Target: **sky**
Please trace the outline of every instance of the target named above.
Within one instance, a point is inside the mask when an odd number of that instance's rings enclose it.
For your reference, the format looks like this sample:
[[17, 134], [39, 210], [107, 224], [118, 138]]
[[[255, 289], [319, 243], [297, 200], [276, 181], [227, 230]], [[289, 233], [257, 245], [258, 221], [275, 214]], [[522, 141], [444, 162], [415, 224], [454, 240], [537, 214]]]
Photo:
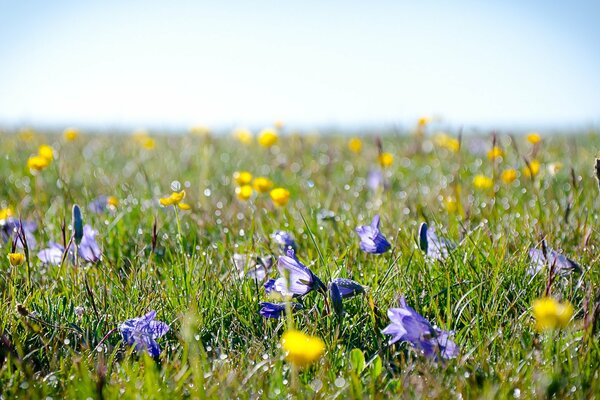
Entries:
[[0, 125], [116, 127], [185, 127], [198, 124], [213, 127], [270, 125], [278, 119], [292, 126], [313, 127], [326, 126], [411, 125], [420, 116], [438, 116], [449, 124], [491, 126], [599, 126], [600, 120], [600, 1], [557, 2], [516, 0], [498, 1], [305, 1], [301, 2], [269, 1], [100, 1], [0, 1]]

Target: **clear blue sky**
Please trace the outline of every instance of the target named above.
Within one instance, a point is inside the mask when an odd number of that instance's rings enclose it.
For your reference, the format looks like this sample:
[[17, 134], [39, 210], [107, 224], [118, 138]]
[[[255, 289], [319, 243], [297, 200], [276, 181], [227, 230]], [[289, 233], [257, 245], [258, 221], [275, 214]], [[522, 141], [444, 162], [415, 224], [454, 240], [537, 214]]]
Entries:
[[0, 1], [0, 125], [13, 123], [100, 126], [187, 126], [198, 123], [212, 126], [259, 125], [281, 120], [289, 124], [306, 126], [401, 123], [410, 125], [418, 116], [437, 114], [454, 123], [493, 125], [599, 125], [600, 117], [600, 2], [498, 1], [388, 1], [384, 2], [312, 1], [295, 2], [273, 1], [202, 2], [196, 1]]

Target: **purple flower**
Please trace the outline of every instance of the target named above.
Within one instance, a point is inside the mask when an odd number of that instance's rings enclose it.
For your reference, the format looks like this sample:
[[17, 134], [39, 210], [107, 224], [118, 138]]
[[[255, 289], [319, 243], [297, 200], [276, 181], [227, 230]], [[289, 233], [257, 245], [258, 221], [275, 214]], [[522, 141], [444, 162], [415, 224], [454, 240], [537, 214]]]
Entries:
[[276, 279], [273, 285], [273, 290], [284, 296], [302, 296], [313, 290], [318, 290], [325, 292], [326, 288], [320, 279], [307, 267], [300, 262], [295, 256], [294, 250], [289, 249], [286, 256], [280, 256], [278, 260], [278, 270], [283, 277]]
[[263, 257], [235, 253], [233, 257], [234, 264], [239, 273], [240, 278], [247, 277], [245, 278], [253, 279], [257, 282], [262, 282], [271, 270], [273, 262], [273, 257], [269, 256]]
[[366, 225], [357, 227], [356, 230], [360, 238], [360, 248], [367, 253], [378, 254], [382, 254], [389, 250], [391, 246], [384, 236], [380, 233], [379, 229], [380, 219], [379, 215], [376, 215], [373, 220], [370, 226]]
[[[90, 226], [86, 224], [83, 228], [83, 236], [80, 244], [78, 248], [79, 252], [79, 257], [85, 261], [90, 262], [96, 262], [101, 259], [102, 253], [95, 239], [97, 232]], [[64, 252], [65, 251], [64, 246], [54, 242], [49, 242], [49, 247], [38, 252], [37, 256], [45, 264], [59, 265], [61, 263]], [[74, 245], [72, 242], [68, 251], [68, 258], [74, 263]]]
[[[17, 234], [21, 228], [21, 221], [13, 217], [10, 217], [0, 221], [0, 234], [3, 243], [11, 241], [18, 236], [17, 244], [16, 242], [17, 248], [24, 248], [23, 239]], [[29, 249], [35, 248], [37, 244], [34, 234], [37, 228], [36, 222], [27, 221], [23, 221], [22, 224], [23, 229], [27, 243]]]
[[156, 311], [152, 311], [141, 317], [130, 319], [122, 323], [119, 327], [125, 342], [130, 345], [135, 345], [136, 351], [140, 352], [145, 350], [153, 357], [157, 357], [160, 353], [160, 348], [155, 339], [160, 338], [168, 332], [169, 327], [166, 323], [159, 321], [155, 321]]
[[434, 260], [444, 261], [448, 257], [449, 253], [455, 246], [450, 240], [443, 238], [439, 239], [435, 233], [435, 228], [433, 227], [429, 228], [426, 223], [422, 223], [419, 228], [419, 246], [426, 256]]
[[383, 175], [381, 171], [377, 169], [372, 169], [374, 170], [370, 170], [367, 176], [367, 186], [373, 191], [377, 191], [380, 187], [384, 187], [384, 180]]
[[291, 234], [287, 231], [277, 230], [271, 234], [271, 238], [276, 244], [280, 246], [281, 250], [286, 253], [288, 249], [292, 249], [297, 252], [297, 246]]
[[270, 279], [263, 284], [266, 294], [270, 294], [271, 292], [275, 290], [275, 285], [276, 279]]
[[551, 268], [554, 268], [555, 272], [563, 276], [576, 272], [580, 273], [582, 271], [580, 266], [574, 261], [555, 251], [550, 248], [546, 248], [546, 254], [548, 255], [547, 260], [543, 251], [539, 249], [529, 249], [529, 255], [531, 264], [527, 271], [528, 275], [533, 275], [537, 273], [547, 265]]
[[[280, 318], [284, 314], [286, 307], [286, 303], [280, 303], [262, 302], [259, 304], [261, 308], [259, 312], [262, 317], [269, 318]], [[304, 307], [298, 303], [292, 302], [290, 304], [292, 311], [301, 310]]]
[[458, 354], [458, 348], [454, 342], [450, 340], [451, 332], [444, 331], [434, 327], [411, 307], [407, 305], [404, 297], [400, 297], [400, 308], [390, 308], [388, 311], [388, 316], [392, 322], [381, 332], [387, 335], [391, 335], [392, 337], [389, 342], [390, 345], [398, 341], [404, 341], [409, 343], [413, 347], [419, 350], [427, 357], [433, 358], [437, 359], [438, 356], [444, 359], [455, 358]]
[[350, 298], [365, 292], [364, 287], [358, 283], [350, 279], [342, 278], [335, 278], [329, 285], [336, 284], [342, 298]]
[[342, 316], [344, 311], [343, 309], [342, 296], [340, 290], [338, 286], [335, 282], [331, 282], [329, 285], [329, 292], [333, 307], [333, 308], [335, 312], [338, 316]]

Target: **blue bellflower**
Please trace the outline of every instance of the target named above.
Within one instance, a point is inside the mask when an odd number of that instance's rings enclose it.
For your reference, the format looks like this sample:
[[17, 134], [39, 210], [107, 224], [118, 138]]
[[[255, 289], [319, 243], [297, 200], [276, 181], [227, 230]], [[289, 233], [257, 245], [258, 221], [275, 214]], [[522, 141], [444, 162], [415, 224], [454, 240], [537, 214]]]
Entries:
[[233, 256], [233, 261], [235, 266], [238, 271], [240, 278], [244, 278], [253, 279], [259, 283], [263, 282], [271, 270], [273, 262], [273, 257], [269, 256], [263, 257], [236, 253]]
[[[278, 318], [282, 317], [285, 312], [286, 307], [286, 303], [280, 303], [262, 302], [259, 304], [261, 308], [259, 312], [262, 317], [269, 318]], [[290, 304], [292, 311], [301, 310], [304, 307], [298, 303], [292, 302]]]
[[575, 272], [581, 273], [582, 271], [581, 267], [574, 261], [548, 247], [546, 250], [547, 257], [544, 256], [544, 252], [539, 249], [530, 249], [528, 254], [530, 258], [531, 264], [527, 271], [528, 275], [533, 275], [541, 271], [546, 266], [554, 269], [554, 271], [560, 275], [565, 276]]
[[391, 323], [381, 332], [387, 335], [391, 335], [392, 337], [389, 342], [390, 345], [398, 341], [403, 341], [407, 342], [414, 348], [420, 351], [427, 357], [436, 359], [440, 357], [443, 359], [448, 359], [455, 358], [458, 354], [458, 347], [450, 338], [451, 332], [441, 330], [436, 327], [434, 327], [411, 307], [407, 305], [404, 297], [400, 297], [400, 308], [390, 308], [387, 313]]
[[426, 256], [434, 260], [444, 261], [449, 255], [449, 252], [456, 246], [450, 240], [443, 238], [441, 239], [436, 236], [434, 227], [428, 227], [427, 223], [422, 223], [419, 228], [419, 246]]
[[[21, 228], [21, 222], [18, 218], [10, 217], [0, 221], [0, 236], [3, 243], [14, 240], [14, 238], [19, 237], [16, 242], [17, 248], [22, 249], [24, 248], [23, 240], [18, 234]], [[36, 222], [27, 221], [23, 221], [22, 226], [26, 241], [29, 249], [35, 248], [37, 244], [34, 234], [37, 228]]]
[[280, 230], [276, 230], [270, 237], [280, 248], [285, 254], [289, 248], [297, 252], [297, 246], [294, 239], [290, 233], [286, 231]]
[[[80, 244], [78, 248], [80, 258], [88, 262], [96, 262], [101, 259], [102, 253], [95, 239], [97, 232], [90, 226], [86, 224], [83, 228], [83, 236]], [[37, 256], [44, 264], [58, 265], [61, 263], [64, 252], [65, 251], [64, 246], [54, 242], [49, 242], [49, 247], [38, 252]], [[71, 262], [74, 262], [74, 243], [70, 244], [67, 256]]]
[[288, 249], [287, 255], [278, 257], [278, 269], [282, 277], [275, 280], [271, 285], [272, 290], [280, 294], [285, 297], [290, 296], [302, 296], [308, 293], [312, 290], [318, 290], [325, 293], [326, 288], [322, 281], [307, 267], [298, 260], [295, 255], [294, 250]]
[[360, 226], [355, 229], [360, 238], [360, 248], [367, 253], [380, 254], [387, 252], [391, 247], [390, 243], [386, 239], [380, 232], [379, 228], [380, 220], [379, 214], [373, 218], [371, 225]]
[[333, 280], [332, 279], [331, 284], [336, 284], [342, 298], [350, 298], [365, 292], [365, 288], [357, 282], [350, 279], [344, 278], [337, 278]]
[[140, 352], [145, 350], [153, 357], [157, 357], [160, 353], [160, 348], [155, 339], [162, 337], [168, 332], [169, 326], [163, 322], [155, 320], [156, 315], [156, 311], [152, 311], [141, 317], [130, 319], [122, 323], [119, 327], [125, 342], [130, 345], [135, 345], [136, 351]]

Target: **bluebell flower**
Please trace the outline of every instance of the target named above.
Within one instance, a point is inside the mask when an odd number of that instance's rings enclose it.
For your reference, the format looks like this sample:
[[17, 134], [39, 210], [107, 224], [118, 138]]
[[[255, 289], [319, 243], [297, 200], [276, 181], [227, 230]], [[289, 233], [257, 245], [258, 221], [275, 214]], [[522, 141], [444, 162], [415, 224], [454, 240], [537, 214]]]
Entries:
[[52, 241], [48, 243], [49, 247], [44, 249], [40, 250], [37, 255], [40, 260], [45, 264], [58, 265], [61, 263], [64, 252], [64, 246]]
[[343, 309], [342, 296], [340, 292], [340, 290], [338, 286], [335, 282], [331, 282], [329, 285], [329, 291], [330, 297], [332, 304], [334, 310], [337, 315], [340, 316], [343, 314]]
[[273, 290], [285, 297], [290, 296], [302, 296], [313, 290], [325, 292], [326, 288], [322, 281], [307, 267], [298, 260], [295, 255], [294, 250], [288, 249], [287, 255], [278, 257], [278, 270], [283, 277], [276, 279], [273, 285]]
[[290, 248], [297, 252], [297, 246], [292, 236], [289, 232], [281, 230], [276, 230], [270, 237], [281, 249], [285, 254]]
[[364, 293], [365, 291], [364, 287], [355, 281], [345, 278], [337, 278], [332, 280], [331, 284], [336, 284], [342, 298], [350, 298], [360, 294]]
[[389, 342], [390, 345], [399, 341], [407, 342], [414, 348], [420, 351], [427, 357], [436, 359], [439, 357], [446, 359], [455, 358], [458, 354], [458, 347], [450, 338], [451, 332], [441, 330], [433, 326], [423, 317], [419, 314], [411, 307], [407, 305], [404, 297], [400, 297], [400, 308], [390, 308], [387, 313], [391, 323], [381, 332], [387, 335], [391, 335], [392, 337]]
[[[23, 239], [17, 234], [21, 228], [21, 221], [18, 219], [13, 217], [9, 217], [3, 220], [0, 220], [0, 237], [2, 238], [2, 242], [6, 243], [15, 239], [13, 238], [18, 238], [16, 242], [17, 248], [21, 249], [24, 248]], [[30, 221], [22, 221], [22, 226], [29, 250], [35, 248], [37, 244], [34, 234], [37, 228], [37, 223]]]
[[[102, 253], [95, 239], [97, 232], [90, 226], [86, 224], [83, 228], [83, 236], [80, 244], [78, 248], [79, 257], [85, 261], [90, 262], [96, 262], [101, 259]], [[61, 262], [65, 250], [64, 246], [54, 242], [49, 242], [49, 247], [38, 252], [37, 256], [44, 264], [59, 265]], [[67, 253], [68, 259], [73, 263], [75, 259], [74, 245], [72, 242]]]
[[77, 246], [80, 244], [83, 237], [83, 221], [80, 207], [76, 203], [72, 208], [72, 219], [73, 237]]
[[263, 257], [236, 253], [233, 256], [234, 265], [238, 271], [240, 278], [244, 278], [253, 279], [257, 282], [263, 282], [271, 270], [273, 262], [273, 257], [269, 256]]
[[145, 350], [153, 357], [158, 357], [160, 353], [160, 348], [155, 339], [162, 337], [168, 332], [169, 326], [163, 322], [155, 320], [156, 315], [156, 311], [152, 311], [141, 317], [130, 319], [124, 322], [119, 326], [124, 342], [130, 345], [135, 345], [136, 351], [140, 352]]
[[564, 276], [568, 275], [574, 272], [582, 273], [582, 270], [578, 263], [555, 251], [550, 248], [546, 248], [547, 259], [542, 250], [533, 248], [529, 250], [529, 255], [531, 263], [527, 271], [528, 275], [533, 275], [537, 273], [546, 266], [553, 269], [557, 274]]
[[[262, 302], [259, 304], [261, 308], [259, 312], [262, 317], [269, 318], [278, 318], [282, 317], [285, 312], [286, 307], [286, 303], [280, 303]], [[295, 302], [290, 303], [292, 311], [301, 310], [304, 307], [300, 304]]]
[[374, 169], [370, 170], [367, 176], [367, 186], [373, 191], [377, 191], [380, 187], [385, 188], [384, 183], [384, 179], [381, 170], [377, 169]]
[[427, 223], [422, 223], [419, 228], [419, 246], [426, 256], [434, 260], [444, 261], [448, 257], [449, 253], [455, 246], [450, 240], [443, 238], [441, 239], [436, 236], [434, 227], [428, 227]]
[[381, 233], [379, 229], [380, 219], [379, 215], [376, 215], [373, 219], [371, 225], [360, 226], [355, 229], [360, 238], [360, 248], [367, 253], [378, 254], [384, 253], [390, 249], [391, 245]]
[[269, 294], [275, 290], [275, 285], [276, 279], [269, 279], [263, 284], [266, 294]]

